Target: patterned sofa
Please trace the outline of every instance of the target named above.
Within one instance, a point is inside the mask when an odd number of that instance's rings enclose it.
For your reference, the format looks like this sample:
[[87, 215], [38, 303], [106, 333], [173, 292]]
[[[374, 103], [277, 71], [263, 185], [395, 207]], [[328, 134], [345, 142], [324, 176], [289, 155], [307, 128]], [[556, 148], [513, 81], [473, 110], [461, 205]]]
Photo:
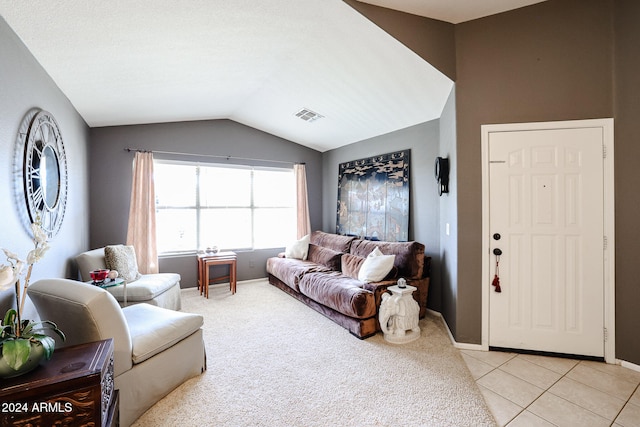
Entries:
[[[424, 245], [417, 242], [388, 242], [364, 240], [354, 237], [315, 231], [310, 236], [306, 259], [287, 258], [284, 254], [268, 259], [266, 267], [270, 283], [306, 304], [348, 330], [354, 335], [362, 339], [369, 337], [380, 331], [378, 313], [383, 294], [389, 286], [395, 285], [400, 277], [406, 278], [408, 284], [417, 288], [413, 296], [420, 306], [420, 317], [425, 317], [429, 283], [430, 258], [424, 255]], [[360, 269], [368, 256], [377, 248], [385, 255], [395, 255], [392, 269], [382, 281], [366, 282], [358, 279]]]

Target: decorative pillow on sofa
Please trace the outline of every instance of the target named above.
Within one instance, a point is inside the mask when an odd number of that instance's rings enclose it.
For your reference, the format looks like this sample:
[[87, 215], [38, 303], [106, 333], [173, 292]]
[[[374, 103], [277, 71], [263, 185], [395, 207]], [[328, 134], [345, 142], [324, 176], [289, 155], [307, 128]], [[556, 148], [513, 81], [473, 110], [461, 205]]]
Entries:
[[395, 255], [384, 255], [377, 246], [367, 257], [362, 264], [358, 273], [358, 280], [365, 282], [377, 282], [383, 280], [392, 269], [394, 265]]
[[343, 254], [341, 260], [341, 266], [343, 274], [350, 277], [354, 279], [358, 279], [358, 274], [362, 264], [366, 259], [363, 257], [351, 254]]
[[320, 246], [310, 243], [309, 246], [309, 250], [307, 260], [323, 265], [332, 270], [339, 271], [341, 270], [341, 258], [343, 254], [334, 250]]
[[[354, 279], [358, 279], [359, 272], [362, 265], [366, 258], [359, 256], [351, 254], [343, 254], [341, 260], [341, 268], [343, 274], [350, 277]], [[393, 280], [397, 277], [398, 273], [398, 268], [394, 265], [386, 276], [381, 280]]]
[[311, 236], [307, 235], [302, 238], [294, 242], [286, 247], [285, 252], [285, 258], [293, 258], [295, 259], [306, 260], [308, 255], [310, 237]]
[[397, 275], [407, 278], [417, 279], [422, 278], [424, 272], [425, 262], [424, 252], [426, 247], [422, 244], [414, 241], [406, 242], [386, 242], [357, 239], [352, 242], [349, 253], [360, 256], [365, 257], [377, 247], [385, 254], [392, 254], [397, 255], [394, 264], [398, 267]]
[[132, 282], [141, 278], [141, 274], [139, 273], [135, 251], [133, 246], [116, 245], [105, 246], [105, 264], [108, 269], [118, 271], [120, 277], [128, 282]]

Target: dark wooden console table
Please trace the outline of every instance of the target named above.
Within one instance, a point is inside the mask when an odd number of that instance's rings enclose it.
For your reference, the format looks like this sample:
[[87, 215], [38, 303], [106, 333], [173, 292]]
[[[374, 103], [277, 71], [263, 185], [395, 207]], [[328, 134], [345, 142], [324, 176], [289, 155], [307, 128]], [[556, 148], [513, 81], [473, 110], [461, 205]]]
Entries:
[[33, 371], [20, 377], [0, 380], [0, 426], [119, 426], [119, 400], [118, 391], [114, 389], [114, 376], [113, 339], [107, 340], [56, 349], [51, 360], [45, 362]]

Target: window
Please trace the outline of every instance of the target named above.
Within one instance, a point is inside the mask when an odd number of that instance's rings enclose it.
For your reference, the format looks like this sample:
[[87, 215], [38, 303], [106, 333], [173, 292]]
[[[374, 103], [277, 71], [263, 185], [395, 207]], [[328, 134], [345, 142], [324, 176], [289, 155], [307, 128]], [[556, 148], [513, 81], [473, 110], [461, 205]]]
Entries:
[[295, 179], [292, 169], [261, 168], [244, 166], [222, 166], [155, 160], [154, 165], [154, 175], [156, 195], [157, 244], [159, 253], [191, 252], [211, 246], [231, 250], [284, 247], [286, 243], [295, 239], [296, 224], [295, 207]]

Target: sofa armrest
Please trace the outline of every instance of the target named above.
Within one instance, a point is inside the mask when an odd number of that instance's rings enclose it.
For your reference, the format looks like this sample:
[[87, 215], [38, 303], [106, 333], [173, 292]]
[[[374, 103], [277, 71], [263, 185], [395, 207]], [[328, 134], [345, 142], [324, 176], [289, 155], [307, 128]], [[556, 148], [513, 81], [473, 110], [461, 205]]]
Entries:
[[424, 258], [424, 263], [423, 270], [421, 278], [423, 279], [426, 278], [430, 278], [431, 270], [431, 257], [425, 255]]
[[376, 306], [376, 310], [379, 310], [380, 305], [382, 301], [382, 294], [387, 291], [388, 287], [393, 286], [397, 284], [397, 280], [387, 280], [379, 282], [374, 282], [364, 283], [363, 288], [372, 292], [373, 292]]

